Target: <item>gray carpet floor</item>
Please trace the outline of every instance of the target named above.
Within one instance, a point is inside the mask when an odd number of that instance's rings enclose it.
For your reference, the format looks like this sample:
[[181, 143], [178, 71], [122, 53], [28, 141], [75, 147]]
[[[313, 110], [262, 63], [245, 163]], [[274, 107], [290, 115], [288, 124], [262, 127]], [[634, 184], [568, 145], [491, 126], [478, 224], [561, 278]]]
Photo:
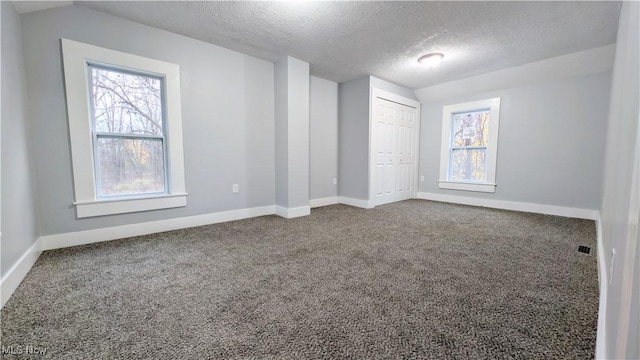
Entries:
[[[23, 349], [28, 345], [47, 349], [44, 358], [60, 359], [85, 358], [134, 359], [275, 358], [279, 359], [324, 358], [522, 359], [592, 359], [594, 355], [598, 300], [594, 221], [581, 220], [416, 200], [411, 200], [364, 210], [338, 204], [313, 210], [311, 216], [289, 220], [269, 216], [45, 252], [1, 312], [2, 346]], [[592, 247], [590, 255], [577, 252], [579, 244]]]

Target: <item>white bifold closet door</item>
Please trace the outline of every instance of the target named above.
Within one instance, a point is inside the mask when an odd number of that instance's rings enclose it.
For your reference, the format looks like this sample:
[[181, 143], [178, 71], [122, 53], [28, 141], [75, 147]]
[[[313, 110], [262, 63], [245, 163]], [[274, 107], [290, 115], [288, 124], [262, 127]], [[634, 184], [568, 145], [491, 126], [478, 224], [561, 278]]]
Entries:
[[416, 161], [417, 121], [417, 113], [416, 108], [394, 102], [380, 98], [376, 98], [374, 106], [374, 119], [375, 133], [374, 137], [375, 157], [375, 204], [379, 205], [413, 198], [415, 193]]

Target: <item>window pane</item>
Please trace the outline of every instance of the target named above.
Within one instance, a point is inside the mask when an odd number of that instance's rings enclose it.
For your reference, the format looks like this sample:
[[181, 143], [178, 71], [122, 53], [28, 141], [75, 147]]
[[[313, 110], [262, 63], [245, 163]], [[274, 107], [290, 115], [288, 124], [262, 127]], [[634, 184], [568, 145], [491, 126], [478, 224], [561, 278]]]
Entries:
[[453, 146], [456, 147], [481, 146], [488, 146], [489, 126], [489, 110], [480, 111], [457, 113], [452, 115], [453, 119]]
[[484, 182], [486, 174], [486, 149], [453, 149], [451, 155], [451, 163], [450, 167], [451, 171], [450, 176], [450, 180], [457, 181], [473, 181]]
[[91, 66], [91, 70], [93, 106], [95, 126], [95, 130], [99, 132], [156, 135], [162, 135], [162, 110], [161, 79], [138, 74], [132, 74]]
[[111, 195], [125, 195], [164, 192], [165, 188], [163, 139], [133, 139], [100, 137], [97, 144], [100, 181], [100, 194], [104, 196]]

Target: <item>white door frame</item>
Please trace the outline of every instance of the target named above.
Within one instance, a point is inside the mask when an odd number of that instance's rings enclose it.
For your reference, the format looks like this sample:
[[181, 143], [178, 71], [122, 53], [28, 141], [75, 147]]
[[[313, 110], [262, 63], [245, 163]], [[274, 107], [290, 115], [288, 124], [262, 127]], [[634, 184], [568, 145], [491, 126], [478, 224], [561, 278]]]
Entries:
[[640, 167], [639, 163], [640, 157], [640, 127], [638, 127], [635, 151], [635, 162], [632, 170], [631, 195], [628, 212], [626, 240], [624, 246], [624, 251], [620, 254], [623, 258], [619, 270], [611, 269], [612, 275], [614, 271], [618, 273], [618, 277], [622, 283], [620, 286], [620, 295], [619, 312], [613, 316], [617, 316], [618, 324], [618, 336], [616, 340], [615, 358], [626, 358], [629, 343], [638, 340], [629, 338], [630, 328], [634, 324], [629, 322], [633, 315], [633, 310], [634, 305], [633, 301], [638, 295], [639, 289], [638, 280], [638, 273], [635, 271], [638, 266], [640, 251], [640, 231], [639, 227], [640, 219]]
[[376, 135], [376, 127], [374, 123], [374, 113], [375, 105], [378, 99], [383, 99], [411, 107], [416, 108], [416, 123], [415, 156], [415, 168], [413, 192], [413, 198], [416, 198], [419, 175], [419, 155], [420, 131], [421, 113], [420, 108], [421, 104], [419, 101], [407, 98], [372, 86], [370, 89], [369, 114], [369, 202], [369, 208], [375, 207], [375, 190], [376, 178], [375, 165]]

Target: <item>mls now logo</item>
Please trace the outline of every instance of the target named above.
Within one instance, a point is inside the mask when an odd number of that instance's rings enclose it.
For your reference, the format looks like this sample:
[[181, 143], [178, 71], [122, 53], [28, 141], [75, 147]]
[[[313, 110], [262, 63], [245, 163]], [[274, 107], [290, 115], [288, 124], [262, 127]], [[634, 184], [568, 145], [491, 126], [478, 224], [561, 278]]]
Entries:
[[46, 354], [47, 348], [30, 345], [22, 346], [12, 346], [14, 345], [6, 346], [2, 345], [2, 355], [21, 355], [25, 354], [44, 355]]
[[6, 346], [2, 345], [2, 355], [19, 355], [23, 354], [23, 350], [21, 346], [15, 346], [15, 348], [12, 344], [11, 346]]

